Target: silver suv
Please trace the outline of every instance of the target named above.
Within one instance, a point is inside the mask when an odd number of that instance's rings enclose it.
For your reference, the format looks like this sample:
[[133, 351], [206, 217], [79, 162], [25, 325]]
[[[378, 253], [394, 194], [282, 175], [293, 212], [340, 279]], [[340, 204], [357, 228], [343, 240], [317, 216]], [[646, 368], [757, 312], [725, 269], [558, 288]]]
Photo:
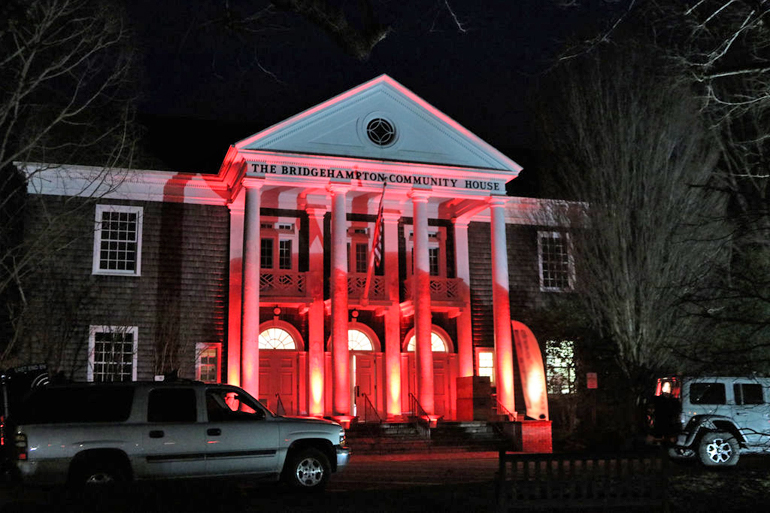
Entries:
[[654, 397], [648, 406], [647, 415], [651, 436], [668, 443], [670, 457], [677, 459], [691, 459], [697, 457], [705, 466], [734, 466], [742, 453], [770, 453], [770, 378], [746, 377], [669, 377], [659, 379]]
[[15, 443], [15, 466], [24, 481], [38, 483], [96, 484], [127, 480], [244, 475], [275, 480], [281, 479], [299, 490], [323, 490], [331, 472], [342, 470], [350, 458], [344, 429], [337, 423], [320, 419], [277, 417], [242, 389], [228, 385], [181, 381], [170, 383], [71, 384], [36, 388], [11, 416]]

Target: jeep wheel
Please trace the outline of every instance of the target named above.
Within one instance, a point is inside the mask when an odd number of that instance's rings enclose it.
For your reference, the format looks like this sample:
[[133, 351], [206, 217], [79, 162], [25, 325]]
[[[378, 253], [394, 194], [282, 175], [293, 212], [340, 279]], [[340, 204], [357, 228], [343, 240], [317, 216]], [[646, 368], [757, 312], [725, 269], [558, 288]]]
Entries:
[[706, 466], [733, 466], [738, 463], [740, 446], [734, 436], [726, 432], [711, 432], [705, 434], [701, 440], [698, 452], [699, 458], [702, 464]]
[[317, 449], [306, 448], [290, 454], [284, 469], [283, 478], [286, 483], [293, 488], [304, 491], [320, 491], [324, 489], [328, 480], [331, 470], [329, 462], [326, 456]]

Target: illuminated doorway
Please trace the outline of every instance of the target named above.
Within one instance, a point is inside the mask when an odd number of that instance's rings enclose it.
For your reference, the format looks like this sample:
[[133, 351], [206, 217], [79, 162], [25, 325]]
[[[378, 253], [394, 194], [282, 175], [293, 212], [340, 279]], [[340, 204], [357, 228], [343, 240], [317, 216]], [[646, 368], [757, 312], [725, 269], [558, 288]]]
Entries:
[[378, 350], [377, 338], [373, 331], [365, 325], [357, 323], [348, 332], [348, 344], [351, 362], [351, 403], [353, 407], [353, 415], [358, 417], [360, 421], [371, 421], [379, 416], [378, 378], [376, 354]]
[[[434, 408], [434, 414], [448, 418], [453, 417], [454, 408], [452, 406], [454, 396], [452, 384], [454, 380], [454, 373], [452, 369], [453, 354], [451, 340], [446, 332], [434, 324], [431, 328], [431, 347], [433, 354]], [[409, 402], [410, 394], [417, 396], [417, 377], [415, 355], [416, 340], [413, 329], [407, 336], [407, 341], [405, 345], [408, 373], [408, 379], [403, 381], [407, 388], [403, 394], [402, 405], [405, 411], [409, 411], [410, 406]]]
[[300, 350], [303, 346], [300, 336], [296, 329], [289, 324], [281, 321], [272, 321], [262, 325], [259, 337], [259, 352], [260, 358], [259, 375], [259, 400], [274, 412], [287, 415], [299, 415], [298, 407], [299, 375], [299, 362]]

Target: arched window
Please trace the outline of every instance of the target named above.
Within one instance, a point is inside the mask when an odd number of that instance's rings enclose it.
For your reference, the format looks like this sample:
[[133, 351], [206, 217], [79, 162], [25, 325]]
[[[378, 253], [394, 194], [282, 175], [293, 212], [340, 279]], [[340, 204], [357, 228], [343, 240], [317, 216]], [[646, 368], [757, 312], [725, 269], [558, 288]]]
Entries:
[[[431, 335], [431, 348], [432, 352], [448, 352], [447, 342], [436, 332], [432, 330]], [[416, 339], [414, 334], [410, 339], [407, 346], [407, 352], [414, 352], [416, 347]]]
[[348, 340], [349, 350], [354, 351], [374, 351], [374, 346], [371, 340], [367, 334], [360, 330], [354, 329], [350, 329], [348, 332]]
[[270, 327], [261, 332], [259, 336], [259, 349], [274, 350], [296, 350], [296, 342], [289, 332], [278, 327]]

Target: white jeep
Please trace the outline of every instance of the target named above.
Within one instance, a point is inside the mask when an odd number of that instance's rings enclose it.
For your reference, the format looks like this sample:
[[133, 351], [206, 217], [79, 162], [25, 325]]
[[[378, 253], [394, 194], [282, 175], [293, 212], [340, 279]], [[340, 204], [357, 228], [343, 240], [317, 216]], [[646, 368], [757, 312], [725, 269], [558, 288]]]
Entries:
[[322, 490], [331, 473], [343, 469], [349, 458], [345, 432], [339, 424], [321, 419], [277, 417], [242, 389], [228, 385], [178, 381], [170, 382], [53, 385], [36, 388], [11, 416], [15, 446], [14, 462], [18, 475], [23, 481], [35, 483], [68, 483], [80, 486], [119, 481], [218, 476], [233, 477], [248, 475], [252, 478], [281, 479], [299, 490]]
[[692, 459], [697, 457], [704, 466], [734, 466], [742, 453], [770, 453], [770, 378], [748, 377], [669, 377], [658, 379], [656, 392], [647, 409], [648, 426], [653, 437], [668, 444], [670, 456], [675, 459]]

